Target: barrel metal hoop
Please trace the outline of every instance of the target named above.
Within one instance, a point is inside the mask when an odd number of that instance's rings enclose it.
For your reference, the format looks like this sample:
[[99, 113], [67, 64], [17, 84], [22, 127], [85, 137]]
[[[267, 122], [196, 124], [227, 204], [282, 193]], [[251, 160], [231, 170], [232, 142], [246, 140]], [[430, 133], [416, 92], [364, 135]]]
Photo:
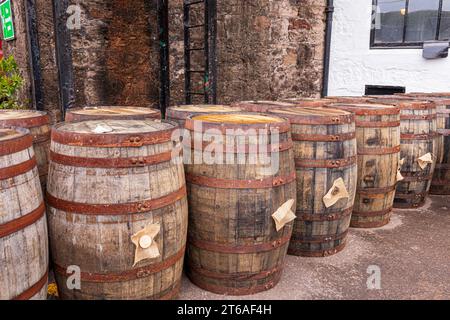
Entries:
[[391, 147], [387, 147], [367, 148], [359, 148], [358, 151], [358, 155], [386, 155], [399, 153], [401, 150], [401, 146], [399, 145], [399, 146]]
[[299, 211], [295, 212], [298, 220], [306, 221], [311, 222], [309, 221], [317, 222], [332, 221], [336, 221], [342, 219], [351, 215], [353, 210], [353, 206], [340, 212], [326, 215], [311, 214]]
[[95, 134], [85, 133], [67, 132], [61, 131], [56, 128], [52, 130], [52, 141], [64, 145], [86, 147], [110, 148], [129, 147], [131, 148], [164, 143], [171, 141], [173, 132], [178, 128], [173, 128], [157, 132], [129, 134]]
[[[28, 129], [42, 126], [50, 124], [50, 120], [48, 116], [46, 115], [39, 115], [39, 116], [28, 118], [13, 119], [3, 120], [0, 121], [2, 126], [5, 127], [17, 127], [26, 128]], [[1, 115], [1, 110], [0, 113]]]
[[29, 288], [24, 292], [12, 299], [13, 300], [28, 300], [32, 298], [37, 294], [47, 285], [48, 281], [48, 267], [47, 270], [42, 278], [32, 286]]
[[199, 266], [195, 266], [191, 263], [188, 267], [189, 271], [197, 274], [203, 277], [215, 279], [220, 280], [245, 281], [261, 280], [273, 275], [277, 273], [282, 271], [283, 266], [277, 266], [272, 269], [258, 272], [250, 273], [222, 273], [205, 269]]
[[295, 159], [295, 162], [296, 168], [341, 168], [350, 166], [356, 164], [357, 160], [357, 156], [353, 156], [345, 159], [332, 159], [328, 160], [312, 159]]
[[433, 175], [423, 176], [414, 176], [409, 172], [401, 172], [402, 176], [403, 176], [403, 180], [399, 182], [423, 182], [428, 181], [433, 179]]
[[441, 136], [436, 132], [432, 132], [434, 133], [424, 134], [401, 134], [401, 140], [431, 140], [439, 136]]
[[297, 236], [293, 235], [291, 242], [302, 243], [313, 243], [318, 244], [325, 243], [333, 241], [335, 241], [343, 239], [347, 236], [348, 232], [348, 230], [338, 235], [331, 235], [319, 236], [307, 237]]
[[446, 170], [450, 170], [450, 163], [444, 163], [440, 164], [436, 164], [436, 169], [439, 170], [441, 169]]
[[[378, 211], [372, 211], [362, 212], [354, 211], [353, 213], [353, 217], [373, 217], [384, 216], [389, 214], [392, 213], [393, 209], [392, 207], [391, 207], [384, 210]], [[379, 223], [379, 221], [376, 222]]]
[[340, 252], [345, 248], [346, 244], [347, 244], [345, 238], [344, 241], [339, 245], [331, 249], [327, 250], [317, 250], [313, 251], [309, 250], [300, 250], [296, 249], [291, 246], [288, 251], [288, 254], [293, 255], [295, 255], [307, 257], [327, 257], [336, 254]]
[[33, 156], [32, 158], [26, 161], [16, 165], [13, 165], [9, 167], [1, 168], [0, 171], [0, 180], [8, 179], [16, 177], [26, 173], [30, 171], [35, 167], [37, 166], [36, 156]]
[[253, 180], [234, 180], [222, 179], [204, 176], [195, 175], [191, 174], [186, 174], [186, 181], [191, 184], [205, 187], [223, 189], [263, 189], [268, 188], [279, 187], [296, 181], [296, 173], [295, 171], [290, 174], [285, 176], [270, 177], [265, 179]]
[[378, 121], [380, 122], [364, 121], [356, 121], [356, 127], [363, 128], [391, 128], [389, 127], [395, 128], [400, 126], [401, 122], [399, 120], [397, 121], [384, 122]]
[[294, 141], [301, 142], [305, 141], [318, 142], [340, 142], [347, 141], [355, 139], [356, 135], [356, 132], [352, 132], [348, 133], [332, 135], [308, 134], [300, 134], [292, 133], [292, 138]]
[[423, 115], [401, 115], [401, 120], [432, 120], [437, 119], [437, 114], [433, 113], [435, 114]]
[[434, 179], [432, 182], [432, 186], [445, 186], [450, 187], [450, 181], [448, 180], [440, 180]]
[[380, 228], [386, 225], [390, 222], [391, 218], [391, 215], [390, 214], [383, 216], [384, 217], [380, 220], [374, 221], [366, 221], [368, 222], [363, 221], [353, 220], [351, 223], [351, 227], [354, 228]]
[[380, 194], [384, 194], [395, 191], [396, 190], [396, 186], [395, 185], [393, 186], [386, 187], [380, 188], [362, 188], [357, 190], [357, 193], [360, 195], [369, 195]]
[[43, 134], [39, 134], [33, 135], [33, 144], [38, 144], [46, 142], [49, 142], [51, 139], [51, 131], [47, 131], [49, 132]]
[[[416, 193], [410, 194], [406, 194], [397, 192], [395, 196], [395, 198], [400, 199], [421, 199], [425, 198], [428, 194], [428, 192]], [[397, 206], [398, 204], [396, 203], [395, 205]]]
[[78, 203], [55, 198], [47, 191], [47, 202], [49, 206], [55, 209], [76, 214], [100, 216], [110, 216], [117, 215], [115, 216], [143, 213], [150, 211], [159, 209], [175, 203], [185, 197], [187, 193], [185, 184], [179, 190], [160, 198], [131, 203], [105, 204], [90, 204]]
[[38, 208], [29, 213], [18, 218], [1, 225], [0, 226], [0, 239], [10, 235], [24, 229], [29, 226], [33, 224], [44, 216], [45, 212], [45, 204], [41, 203]]
[[[82, 272], [80, 276], [81, 281], [93, 283], [113, 283], [117, 282], [130, 281], [139, 279], [146, 278], [152, 275], [168, 268], [174, 265], [182, 259], [184, 258], [185, 250], [186, 246], [183, 246], [176, 254], [172, 256], [161, 262], [138, 268], [121, 272], [98, 273]], [[67, 273], [67, 267], [61, 266], [54, 262], [54, 270], [62, 276], [66, 277], [70, 276]]]
[[277, 114], [276, 109], [273, 113], [279, 116], [283, 117], [287, 117], [290, 121], [292, 125], [338, 125], [351, 124], [355, 122], [355, 117], [353, 114], [336, 116], [322, 116], [318, 117], [310, 116], [300, 116], [278, 113]]
[[450, 129], [438, 129], [437, 132], [442, 135], [446, 136], [450, 136]]
[[230, 134], [230, 130], [240, 131], [238, 135], [245, 134], [245, 130], [267, 130], [268, 134], [270, 134], [275, 131], [278, 133], [287, 133], [291, 131], [291, 126], [289, 121], [285, 121], [278, 123], [252, 124], [245, 124], [211, 123], [201, 121], [197, 121], [188, 117], [186, 120], [185, 127], [186, 129], [194, 132], [195, 133], [201, 133], [195, 129], [195, 123], [202, 123], [202, 133], [212, 129], [214, 130], [218, 130], [224, 134]]
[[196, 239], [190, 237], [188, 243], [190, 245], [200, 249], [212, 252], [216, 252], [230, 254], [245, 254], [265, 252], [271, 251], [281, 247], [288, 243], [291, 237], [291, 232], [281, 238], [266, 243], [249, 245], [244, 245], [222, 244], [216, 243], [211, 241]]
[[14, 139], [3, 141], [5, 142], [0, 142], [0, 156], [2, 156], [17, 153], [25, 150], [29, 148], [33, 145], [33, 140], [32, 136], [28, 134]]
[[172, 158], [173, 153], [170, 151], [159, 154], [152, 155], [143, 157], [123, 158], [94, 158], [76, 157], [59, 154], [52, 151], [50, 151], [50, 157], [51, 161], [59, 164], [67, 166], [91, 168], [123, 168], [142, 167], [159, 164], [170, 161]]
[[235, 145], [228, 146], [223, 144], [217, 144], [205, 141], [196, 143], [191, 141], [191, 144], [184, 140], [183, 142], [183, 146], [192, 150], [201, 151], [205, 151], [208, 147], [208, 152], [212, 152], [216, 150], [222, 151], [223, 153], [250, 154], [264, 153], [265, 152], [270, 153], [283, 152], [289, 150], [293, 148], [293, 144], [292, 140], [285, 141], [274, 145], [260, 144], [251, 145], [247, 144], [243, 145], [237, 145], [237, 149]]

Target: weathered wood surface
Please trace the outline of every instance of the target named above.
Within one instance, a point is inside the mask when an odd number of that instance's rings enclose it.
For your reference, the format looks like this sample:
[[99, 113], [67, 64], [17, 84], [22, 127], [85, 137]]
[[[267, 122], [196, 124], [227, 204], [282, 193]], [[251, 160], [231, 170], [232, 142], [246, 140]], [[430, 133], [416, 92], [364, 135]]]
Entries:
[[151, 108], [136, 107], [130, 106], [97, 106], [95, 107], [88, 107], [77, 109], [71, 109], [67, 111], [65, 118], [66, 122], [82, 121], [93, 120], [133, 120], [156, 119], [161, 119], [161, 114], [160, 110]]
[[397, 181], [397, 173], [399, 168], [400, 144], [400, 109], [394, 106], [371, 104], [355, 104], [349, 103], [333, 104], [328, 107], [355, 113], [356, 119], [356, 133], [358, 152], [358, 185], [352, 218], [351, 227], [360, 228], [374, 228], [381, 227], [389, 223], [391, 217]]
[[[344, 249], [351, 220], [357, 185], [357, 144], [355, 136], [355, 118], [353, 114], [345, 111], [326, 108], [314, 107], [310, 108], [289, 108], [272, 110], [275, 114], [289, 119], [291, 123], [297, 175], [297, 216], [288, 254], [311, 257], [319, 257], [332, 255]], [[324, 202], [324, 197], [332, 188], [335, 182], [342, 177], [349, 196], [338, 200], [334, 205], [327, 208]]]
[[242, 110], [248, 112], [262, 113], [266, 113], [273, 109], [285, 107], [292, 107], [296, 106], [296, 103], [291, 102], [267, 101], [240, 101], [242, 102], [237, 102], [230, 105], [233, 107], [239, 108]]
[[280, 100], [281, 102], [294, 104], [297, 107], [323, 107], [331, 103], [334, 103], [339, 102], [333, 98], [335, 97], [326, 97], [324, 98], [319, 99], [313, 98], [296, 98], [282, 99]]
[[[56, 126], [52, 132], [51, 158], [48, 191], [50, 244], [60, 296], [64, 299], [173, 299], [179, 292], [187, 234], [187, 200], [183, 164], [171, 161], [175, 146], [170, 138], [177, 125], [171, 122], [159, 122], [148, 120], [95, 120], [93, 121], [67, 123]], [[68, 266], [78, 266], [81, 271], [81, 290], [71, 290], [66, 286]], [[153, 253], [147, 246], [156, 244], [159, 255], [152, 255], [141, 261], [135, 260], [136, 248], [142, 253]], [[139, 235], [139, 246], [132, 243], [132, 236], [158, 226], [160, 230], [156, 236], [147, 233]], [[96, 134], [92, 133], [99, 125], [110, 132]]]
[[29, 131], [24, 129], [0, 129], [0, 300], [18, 299], [23, 300], [28, 299], [45, 300], [47, 295], [48, 265], [48, 247], [47, 222], [35, 156], [32, 145], [32, 138]]
[[34, 151], [36, 156], [40, 182], [44, 191], [46, 187], [49, 157], [48, 157], [50, 146], [50, 133], [51, 131], [50, 120], [46, 112], [30, 110], [0, 110], [0, 128], [11, 127], [20, 127], [29, 129], [33, 138], [33, 143]]
[[[413, 100], [407, 97], [399, 97], [385, 97], [372, 100], [381, 103], [397, 105], [401, 111], [401, 158], [403, 163], [401, 167], [401, 173], [404, 179], [397, 184], [394, 207], [399, 208], [416, 208], [424, 205], [429, 192], [436, 165], [436, 159], [438, 142], [436, 104], [430, 101], [423, 101]], [[432, 163], [427, 164], [425, 168], [421, 168], [419, 159], [428, 154], [431, 154], [433, 159]]]
[[181, 128], [184, 128], [185, 122], [187, 118], [191, 116], [212, 113], [231, 113], [238, 112], [242, 111], [242, 109], [235, 107], [224, 105], [182, 105], [178, 106], [169, 107], [166, 111], [166, 119], [177, 122]]
[[[251, 294], [269, 289], [275, 286], [280, 279], [292, 231], [293, 222], [289, 222], [277, 232], [272, 215], [284, 204], [290, 200], [293, 204], [291, 210], [295, 212], [296, 185], [293, 152], [289, 125], [286, 120], [273, 116], [241, 114], [217, 115], [192, 117], [185, 124], [191, 135], [191, 143], [184, 139], [185, 154], [189, 154], [191, 162], [197, 157], [205, 156], [211, 141], [216, 141], [213, 150], [215, 159], [220, 154], [232, 159], [224, 163], [201, 161], [186, 165], [189, 205], [189, 234], [187, 264], [187, 274], [194, 283], [203, 289], [221, 294], [240, 295]], [[237, 129], [234, 136], [233, 145], [225, 143], [226, 147], [232, 149], [225, 155], [221, 151], [220, 135], [217, 130], [223, 131], [227, 129]], [[197, 131], [194, 136], [193, 127], [197, 128], [201, 121], [203, 129], [215, 129], [217, 133], [210, 135]], [[276, 134], [265, 129], [279, 129], [279, 143], [276, 145]], [[265, 162], [265, 156], [274, 159], [279, 158], [279, 170], [276, 161]], [[263, 152], [263, 157], [254, 158], [256, 150]], [[238, 153], [234, 141], [240, 141]], [[193, 140], [200, 142], [197, 148]], [[202, 140], [208, 143], [202, 148]], [[273, 147], [273, 153], [267, 151]], [[296, 218], [292, 212], [292, 219]], [[272, 170], [270, 164], [274, 165]]]

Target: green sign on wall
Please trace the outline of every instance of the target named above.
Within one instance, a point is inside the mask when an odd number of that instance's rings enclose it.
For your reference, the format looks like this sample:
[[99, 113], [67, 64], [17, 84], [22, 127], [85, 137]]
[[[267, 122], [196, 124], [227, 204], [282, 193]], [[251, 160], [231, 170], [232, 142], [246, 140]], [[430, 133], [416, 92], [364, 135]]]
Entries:
[[6, 40], [11, 40], [15, 39], [15, 33], [14, 28], [12, 11], [11, 4], [11, 0], [7, 0], [1, 3], [0, 4], [0, 10], [1, 20], [3, 32], [3, 39]]

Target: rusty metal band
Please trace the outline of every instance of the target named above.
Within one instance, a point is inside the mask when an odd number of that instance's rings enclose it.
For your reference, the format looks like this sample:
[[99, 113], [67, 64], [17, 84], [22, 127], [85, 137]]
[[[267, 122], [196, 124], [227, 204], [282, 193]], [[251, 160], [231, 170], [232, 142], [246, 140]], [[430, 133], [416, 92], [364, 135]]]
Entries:
[[438, 109], [437, 112], [438, 115], [450, 115], [450, 105], [448, 105], [446, 109]]
[[399, 146], [391, 147], [387, 147], [367, 148], [358, 148], [358, 155], [388, 155], [393, 154], [400, 153], [401, 149], [401, 148], [400, 144]]
[[42, 115], [36, 117], [15, 119], [1, 120], [0, 122], [3, 127], [18, 127], [30, 129], [31, 128], [38, 127], [50, 124], [50, 120], [48, 116], [46, 115]]
[[289, 247], [288, 253], [289, 255], [293, 255], [307, 257], [327, 257], [336, 254], [340, 252], [345, 248], [347, 243], [344, 238], [344, 241], [339, 245], [331, 249], [327, 250], [303, 250], [295, 249], [293, 246]]
[[158, 297], [157, 296], [157, 300], [173, 300], [178, 296], [180, 291], [181, 285], [180, 280], [178, 283], [165, 293]]
[[222, 253], [229, 254], [247, 254], [265, 252], [271, 251], [281, 247], [288, 243], [291, 237], [291, 233], [280, 238], [266, 243], [247, 245], [220, 244], [210, 241], [205, 240], [195, 239], [191, 236], [188, 241], [189, 245], [193, 246], [206, 251]]
[[26, 173], [30, 171], [35, 167], [37, 166], [36, 156], [33, 156], [32, 158], [26, 161], [16, 165], [13, 165], [9, 167], [1, 168], [0, 171], [0, 180], [8, 179], [13, 178]]
[[202, 277], [210, 278], [218, 280], [244, 281], [262, 280], [277, 273], [282, 271], [283, 266], [278, 266], [272, 269], [258, 272], [248, 273], [221, 273], [214, 271], [208, 270], [199, 266], [196, 266], [191, 263], [188, 266], [189, 271], [197, 274]]
[[12, 299], [13, 300], [28, 300], [32, 298], [37, 294], [47, 285], [48, 281], [48, 267], [47, 270], [41, 279], [32, 286], [29, 288], [24, 292]]
[[353, 220], [351, 223], [351, 227], [354, 228], [379, 228], [384, 226], [388, 224], [391, 220], [391, 214], [385, 216], [384, 215], [382, 220], [374, 221], [369, 221], [365, 222], [363, 221]]
[[431, 140], [436, 138], [440, 136], [437, 132], [432, 132], [434, 133], [424, 134], [401, 134], [401, 140]]
[[399, 121], [382, 122], [382, 121], [375, 122], [367, 121], [356, 121], [356, 127], [363, 128], [391, 128], [389, 127], [395, 128], [400, 126], [401, 122]]
[[300, 134], [292, 133], [292, 137], [293, 141], [298, 141], [325, 142], [340, 142], [347, 141], [355, 139], [356, 135], [356, 132], [349, 132], [351, 133], [347, 133], [336, 135], [330, 135], [308, 134]]
[[58, 127], [52, 130], [52, 141], [60, 144], [72, 146], [80, 146], [91, 147], [108, 148], [131, 147], [142, 147], [142, 146], [159, 144], [171, 141], [172, 135], [177, 128], [173, 128], [157, 132], [138, 134], [92, 134], [84, 133], [66, 132], [59, 130]]
[[401, 118], [402, 122], [404, 120], [432, 120], [437, 119], [437, 114], [432, 114], [428, 115], [402, 115]]
[[358, 217], [376, 217], [383, 216], [387, 215], [391, 213], [393, 209], [392, 207], [391, 207], [384, 210], [376, 211], [370, 211], [362, 212], [354, 211], [353, 213], [353, 217], [351, 218]]
[[42, 143], [50, 141], [51, 137], [51, 131], [47, 131], [49, 132], [43, 134], [39, 134], [33, 135], [33, 143], [36, 144]]
[[[147, 266], [121, 272], [97, 273], [85, 272], [81, 272], [80, 279], [85, 282], [98, 283], [111, 283], [136, 280], [149, 277], [149, 276], [167, 269], [175, 264], [184, 258], [185, 250], [185, 246], [183, 246], [176, 254], [159, 263], [152, 264]], [[54, 271], [64, 277], [68, 277], [67, 271], [67, 267], [61, 266], [54, 262], [53, 267]]]
[[413, 176], [412, 173], [408, 172], [401, 172], [402, 175], [404, 179], [399, 182], [423, 182], [428, 181], [433, 179], [433, 175], [432, 174], [427, 176]]
[[194, 273], [188, 271], [188, 276], [191, 281], [197, 286], [207, 291], [212, 292], [218, 294], [233, 295], [238, 296], [255, 294], [264, 291], [272, 289], [278, 283], [281, 278], [282, 272], [275, 273], [272, 280], [266, 283], [256, 285], [249, 287], [235, 288], [237, 287], [228, 287], [221, 285], [217, 285], [205, 282], [203, 278], [198, 276]]
[[41, 203], [39, 207], [31, 212], [21, 217], [0, 225], [0, 238], [2, 238], [10, 235], [24, 229], [29, 226], [33, 224], [43, 217], [45, 213], [45, 204]]
[[202, 132], [204, 132], [212, 129], [217, 130], [224, 134], [231, 134], [229, 131], [233, 130], [238, 131], [239, 135], [245, 135], [245, 130], [267, 130], [269, 135], [273, 132], [277, 131], [277, 133], [286, 133], [291, 131], [291, 127], [290, 122], [286, 121], [281, 122], [277, 123], [253, 124], [237, 124], [211, 123], [193, 120], [194, 119], [186, 118], [185, 128], [196, 133], [200, 132], [194, 129], [194, 123], [200, 123], [202, 128]]
[[127, 158], [86, 158], [69, 156], [60, 154], [50, 151], [50, 158], [52, 162], [67, 166], [77, 167], [94, 168], [122, 168], [143, 167], [162, 163], [170, 161], [172, 158], [172, 150], [164, 153], [152, 155], [151, 156]]
[[440, 164], [436, 164], [436, 169], [439, 170], [441, 169], [446, 170], [450, 170], [450, 163], [444, 163]]
[[338, 125], [351, 124], [355, 122], [355, 116], [352, 114], [337, 116], [322, 116], [318, 117], [310, 116], [298, 116], [282, 113], [276, 113], [276, 109], [273, 113], [281, 117], [285, 117], [289, 119], [292, 125]]
[[319, 244], [334, 241], [340, 240], [344, 239], [347, 235], [348, 234], [348, 230], [338, 235], [317, 236], [309, 237], [304, 237], [300, 235], [295, 235], [295, 233], [292, 237], [291, 242], [298, 243], [306, 243]]
[[204, 142], [198, 143], [194, 142], [189, 144], [187, 141], [183, 140], [183, 146], [192, 150], [200, 151], [204, 152], [206, 148], [211, 152], [214, 150], [223, 150], [224, 153], [237, 153], [254, 154], [267, 151], [267, 153], [283, 152], [289, 150], [293, 148], [293, 141], [291, 140], [281, 142], [277, 144], [272, 145], [264, 144], [260, 145], [260, 144], [249, 145], [249, 144], [241, 145], [237, 144], [237, 149], [235, 145], [228, 146], [223, 144], [217, 144], [208, 142]]
[[347, 217], [351, 215], [353, 211], [353, 207], [350, 207], [340, 212], [328, 214], [327, 215], [321, 214], [311, 214], [300, 211], [296, 211], [296, 215], [298, 220], [306, 221], [311, 222], [316, 222], [335, 221], [340, 220]]
[[407, 194], [397, 192], [395, 196], [396, 199], [403, 199], [407, 200], [416, 199], [422, 199], [428, 196], [428, 192], [417, 193]]
[[187, 196], [186, 187], [185, 184], [181, 189], [168, 195], [164, 196], [160, 198], [154, 199], [131, 203], [97, 204], [90, 204], [78, 203], [55, 198], [47, 192], [46, 199], [49, 206], [55, 209], [76, 214], [100, 216], [123, 215], [127, 215], [135, 213], [142, 213], [162, 208], [171, 205]]
[[450, 187], [450, 180], [440, 180], [434, 179], [432, 182], [432, 186], [446, 186]]
[[345, 159], [320, 160], [318, 159], [295, 159], [295, 164], [296, 168], [341, 168], [346, 167], [357, 164], [357, 156], [353, 156]]
[[404, 203], [394, 202], [394, 208], [401, 209], [416, 209], [424, 206], [426, 202], [425, 197], [420, 199], [420, 202], [416, 203], [412, 203], [408, 202]]
[[396, 190], [396, 186], [392, 186], [380, 188], [370, 188], [358, 189], [357, 192], [360, 195], [366, 195], [383, 194], [383, 195], [387, 193], [392, 192]]
[[417, 101], [411, 102], [412, 101], [406, 102], [404, 102], [398, 101], [394, 103], [399, 106], [401, 110], [432, 110], [436, 109], [436, 104], [430, 101], [421, 102]]
[[442, 135], [446, 136], [450, 136], [450, 129], [438, 129], [437, 132]]
[[31, 147], [33, 143], [33, 139], [31, 135], [26, 135], [20, 137], [2, 142], [0, 142], [0, 156], [2, 156], [12, 154], [23, 151]]
[[265, 179], [253, 180], [233, 180], [221, 179], [204, 176], [199, 176], [190, 174], [186, 174], [186, 181], [189, 183], [204, 187], [223, 189], [260, 189], [277, 187], [285, 185], [295, 181], [296, 179], [296, 173], [295, 171], [290, 174], [286, 176], [270, 177]]

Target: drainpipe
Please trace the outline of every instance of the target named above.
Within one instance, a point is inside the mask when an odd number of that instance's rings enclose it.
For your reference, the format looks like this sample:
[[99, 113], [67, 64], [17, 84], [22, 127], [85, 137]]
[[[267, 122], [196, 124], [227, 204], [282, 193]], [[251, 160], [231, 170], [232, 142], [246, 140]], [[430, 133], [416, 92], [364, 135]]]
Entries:
[[324, 61], [324, 67], [322, 93], [322, 97], [328, 96], [328, 87], [329, 82], [330, 62], [331, 48], [332, 32], [333, 23], [334, 5], [334, 0], [327, 0], [326, 15], [326, 33], [325, 38]]

